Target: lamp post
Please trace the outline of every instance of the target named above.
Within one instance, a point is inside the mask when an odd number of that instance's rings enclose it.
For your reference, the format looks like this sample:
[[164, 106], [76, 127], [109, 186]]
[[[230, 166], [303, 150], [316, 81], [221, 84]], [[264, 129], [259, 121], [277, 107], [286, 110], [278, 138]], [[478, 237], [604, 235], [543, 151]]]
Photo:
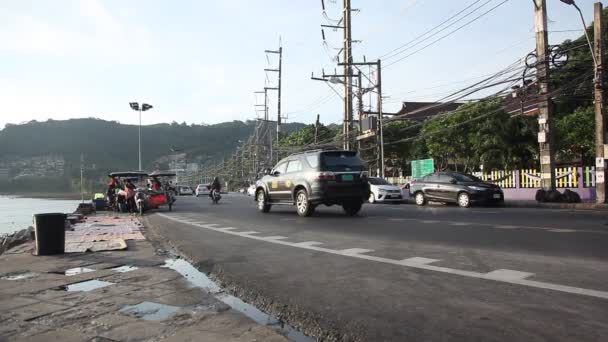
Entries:
[[142, 169], [142, 164], [141, 143], [141, 115], [142, 111], [146, 111], [153, 108], [153, 106], [146, 103], [142, 103], [141, 107], [140, 107], [138, 102], [130, 102], [129, 104], [131, 108], [132, 109], [139, 112], [139, 119], [138, 140], [138, 170], [141, 171]]

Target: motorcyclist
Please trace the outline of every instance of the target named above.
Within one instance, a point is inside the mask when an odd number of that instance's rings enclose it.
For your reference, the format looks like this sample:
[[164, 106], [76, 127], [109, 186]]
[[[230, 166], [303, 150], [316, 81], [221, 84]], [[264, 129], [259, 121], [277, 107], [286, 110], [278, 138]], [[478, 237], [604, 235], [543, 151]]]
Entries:
[[215, 177], [210, 187], [209, 197], [212, 198], [214, 190], [215, 191], [221, 192], [221, 184], [218, 177]]

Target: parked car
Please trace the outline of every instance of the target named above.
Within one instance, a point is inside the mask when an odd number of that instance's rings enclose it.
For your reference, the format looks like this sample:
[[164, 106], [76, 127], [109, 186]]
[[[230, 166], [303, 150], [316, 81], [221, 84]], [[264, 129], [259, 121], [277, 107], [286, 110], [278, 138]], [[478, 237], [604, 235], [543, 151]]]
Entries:
[[190, 195], [190, 197], [194, 193], [190, 187], [188, 186], [183, 185], [179, 185], [178, 187], [177, 185], [177, 191], [179, 196]]
[[195, 194], [197, 198], [198, 197], [204, 195], [208, 195], [210, 191], [209, 189], [210, 185], [211, 184], [198, 184], [195, 190]]
[[413, 197], [417, 205], [424, 205], [429, 201], [433, 201], [451, 203], [457, 203], [462, 207], [468, 207], [472, 204], [477, 203], [504, 203], [504, 194], [500, 187], [494, 184], [485, 182], [474, 176], [462, 173], [454, 172], [436, 172], [411, 182], [410, 187], [410, 193]]
[[348, 215], [356, 215], [361, 209], [363, 204], [369, 197], [369, 188], [366, 167], [355, 151], [330, 151], [316, 150], [294, 154], [282, 160], [271, 170], [265, 170], [266, 175], [257, 182], [255, 197], [259, 211], [266, 213], [270, 211], [272, 205], [279, 204], [295, 205], [299, 216], [311, 216], [318, 205], [323, 204], [328, 206], [335, 205], [340, 205]]
[[251, 186], [247, 188], [247, 195], [249, 196], [253, 196], [255, 195], [256, 185], [255, 184], [251, 185]]
[[386, 180], [382, 178], [378, 177], [370, 177], [368, 181], [369, 181], [370, 187], [369, 203], [386, 202], [393, 202], [400, 203], [403, 199], [401, 188], [397, 186], [391, 184]]

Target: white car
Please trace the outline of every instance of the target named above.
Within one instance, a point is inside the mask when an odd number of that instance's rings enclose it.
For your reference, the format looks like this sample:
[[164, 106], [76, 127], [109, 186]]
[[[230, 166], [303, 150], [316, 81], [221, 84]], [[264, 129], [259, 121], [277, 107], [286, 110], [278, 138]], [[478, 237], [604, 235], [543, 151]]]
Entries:
[[393, 185], [386, 181], [385, 179], [377, 177], [369, 177], [370, 192], [369, 203], [386, 202], [397, 202], [399, 203], [403, 201], [402, 189], [398, 186]]
[[204, 195], [208, 195], [210, 191], [209, 190], [209, 184], [198, 184], [198, 186], [196, 188], [195, 193], [196, 197], [198, 197]]
[[193, 195], [193, 191], [192, 190], [189, 186], [181, 185], [182, 186], [177, 186], [177, 191], [179, 196], [190, 195], [190, 196]]
[[248, 197], [249, 196], [253, 196], [255, 195], [256, 187], [255, 185], [251, 185], [247, 190]]

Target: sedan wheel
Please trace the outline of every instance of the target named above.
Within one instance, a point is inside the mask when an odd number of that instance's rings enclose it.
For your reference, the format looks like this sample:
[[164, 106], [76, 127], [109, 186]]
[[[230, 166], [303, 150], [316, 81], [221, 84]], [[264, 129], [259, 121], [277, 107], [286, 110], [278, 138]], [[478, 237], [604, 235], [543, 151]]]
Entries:
[[469, 207], [470, 205], [470, 197], [468, 193], [463, 192], [458, 195], [458, 203], [460, 207], [465, 208]]
[[415, 201], [417, 205], [422, 206], [426, 204], [426, 199], [423, 193], [421, 192], [417, 192], [415, 196]]

